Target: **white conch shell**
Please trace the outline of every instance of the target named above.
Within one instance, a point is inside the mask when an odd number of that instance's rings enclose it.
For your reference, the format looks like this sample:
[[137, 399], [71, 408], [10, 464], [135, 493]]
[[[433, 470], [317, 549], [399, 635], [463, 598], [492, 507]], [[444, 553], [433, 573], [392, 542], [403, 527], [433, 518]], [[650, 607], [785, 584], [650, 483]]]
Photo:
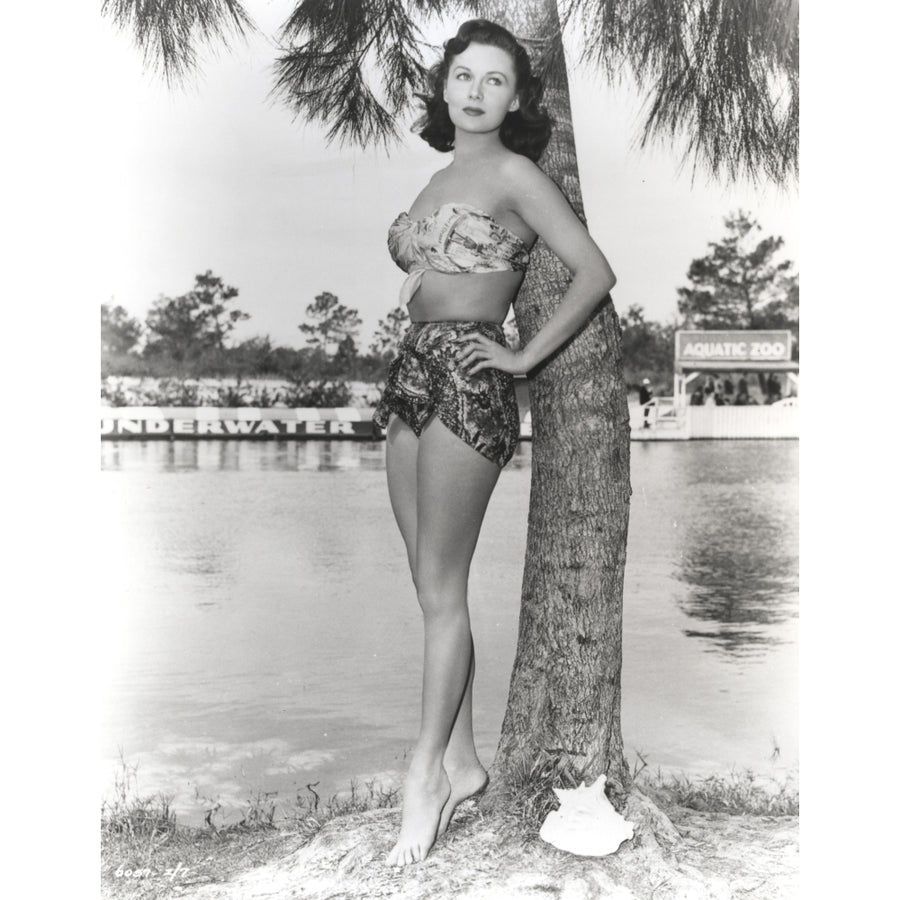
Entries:
[[615, 852], [623, 841], [633, 838], [634, 826], [623, 818], [613, 807], [605, 795], [606, 775], [601, 775], [593, 785], [586, 788], [583, 781], [580, 787], [573, 789], [553, 789], [560, 802], [559, 810], [550, 812], [541, 827], [539, 834], [542, 839], [565, 851], [582, 856], [604, 856]]

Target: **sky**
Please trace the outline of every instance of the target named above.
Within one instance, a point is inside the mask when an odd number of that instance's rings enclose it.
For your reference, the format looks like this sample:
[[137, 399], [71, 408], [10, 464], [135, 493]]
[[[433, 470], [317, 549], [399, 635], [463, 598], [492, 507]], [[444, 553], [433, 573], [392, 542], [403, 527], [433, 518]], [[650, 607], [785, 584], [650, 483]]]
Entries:
[[[207, 57], [200, 76], [185, 88], [169, 89], [161, 78], [143, 70], [139, 52], [103, 18], [98, 25], [96, 60], [106, 74], [96, 105], [102, 112], [103, 198], [102, 241], [108, 252], [98, 288], [98, 302], [121, 305], [141, 320], [159, 295], [175, 296], [191, 289], [195, 275], [209, 269], [240, 290], [235, 304], [252, 316], [235, 330], [235, 340], [266, 334], [278, 345], [302, 346], [304, 310], [319, 292], [330, 291], [362, 316], [361, 340], [366, 347], [378, 320], [395, 306], [403, 276], [386, 251], [386, 229], [394, 217], [408, 207], [434, 171], [450, 163], [450, 155], [436, 152], [404, 127], [405, 142], [389, 151], [328, 146], [321, 129], [293, 119], [290, 111], [271, 98], [274, 35], [292, 7], [292, 0], [247, 3], [264, 34]], [[575, 69], [571, 86], [576, 138], [586, 214], [591, 234], [609, 259], [619, 281], [612, 296], [620, 312], [637, 303], [651, 320], [670, 321], [676, 316], [676, 287], [685, 284], [688, 264], [724, 234], [723, 216], [739, 208], [751, 211], [767, 233], [785, 237], [784, 255], [798, 262], [797, 191], [745, 184], [725, 187], [701, 173], [692, 185], [690, 167], [681, 172], [678, 148], [637, 149], [641, 99], [627, 88], [609, 89], [595, 72]], [[462, 19], [448, 18], [428, 29], [427, 39], [436, 45], [451, 35]]]

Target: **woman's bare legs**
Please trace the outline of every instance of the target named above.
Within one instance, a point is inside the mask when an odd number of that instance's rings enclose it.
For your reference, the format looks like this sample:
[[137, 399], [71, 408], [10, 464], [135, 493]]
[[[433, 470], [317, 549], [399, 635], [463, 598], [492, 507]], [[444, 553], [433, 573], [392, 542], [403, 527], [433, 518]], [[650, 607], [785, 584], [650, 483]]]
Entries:
[[[474, 741], [472, 715], [472, 690], [475, 671], [475, 661], [473, 648], [466, 686], [444, 757], [444, 766], [451, 784], [451, 794], [442, 811], [437, 834], [444, 834], [455, 809], [461, 802], [476, 793], [486, 784], [487, 774], [477, 755]], [[396, 518], [406, 544], [410, 568], [415, 584], [416, 576], [416, 496], [418, 440], [412, 430], [400, 418], [394, 418], [389, 429], [387, 463], [390, 494]]]
[[417, 440], [409, 427], [394, 417], [388, 429], [387, 470], [392, 506], [405, 541], [425, 623], [425, 656], [422, 702], [422, 725], [405, 783], [403, 815], [399, 839], [387, 859], [388, 864], [401, 865], [424, 858], [460, 800], [483, 785], [485, 774], [475, 753], [471, 721], [471, 692], [474, 658], [467, 603], [468, 572], [483, 517], [500, 469], [457, 438], [434, 416]]
[[437, 833], [438, 838], [446, 831], [454, 811], [459, 804], [483, 788], [487, 782], [488, 776], [477, 755], [474, 741], [472, 715], [472, 688], [475, 670], [474, 645], [470, 657], [470, 664], [467, 683], [443, 760], [445, 770], [451, 783], [451, 795], [442, 810]]

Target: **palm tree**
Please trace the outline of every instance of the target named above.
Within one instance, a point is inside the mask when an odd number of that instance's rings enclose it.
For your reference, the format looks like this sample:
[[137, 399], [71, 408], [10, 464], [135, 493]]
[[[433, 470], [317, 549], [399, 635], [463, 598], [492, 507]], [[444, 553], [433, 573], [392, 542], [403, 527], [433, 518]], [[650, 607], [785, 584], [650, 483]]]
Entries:
[[[330, 138], [365, 145], [398, 138], [396, 123], [426, 72], [417, 22], [448, 11], [482, 15], [504, 24], [531, 48], [546, 79], [545, 101], [556, 122], [555, 136], [540, 163], [584, 219], [576, 158], [562, 32], [567, 27], [584, 35], [582, 63], [600, 67], [613, 82], [630, 77], [646, 98], [647, 115], [640, 143], [686, 139], [685, 163], [728, 181], [747, 176], [786, 185], [798, 174], [798, 0], [561, 0], [459, 0], [452, 4], [430, 0], [300, 0], [283, 27], [274, 88], [297, 117], [326, 123]], [[518, 647], [488, 802], [496, 804], [521, 785], [522, 775], [539, 771], [564, 784], [605, 773], [620, 797], [630, 787], [620, 728], [620, 690], [622, 601], [629, 506], [629, 421], [621, 362], [619, 322], [609, 297], [578, 334], [529, 378], [534, 429], [531, 501]], [[253, 27], [244, 9], [236, 0], [206, 0], [192, 5], [176, 0], [105, 0], [103, 11], [133, 32], [138, 43], [176, 81], [193, 67], [196, 45]], [[527, 342], [553, 312], [567, 285], [567, 271], [539, 241], [515, 309], [521, 337]]]

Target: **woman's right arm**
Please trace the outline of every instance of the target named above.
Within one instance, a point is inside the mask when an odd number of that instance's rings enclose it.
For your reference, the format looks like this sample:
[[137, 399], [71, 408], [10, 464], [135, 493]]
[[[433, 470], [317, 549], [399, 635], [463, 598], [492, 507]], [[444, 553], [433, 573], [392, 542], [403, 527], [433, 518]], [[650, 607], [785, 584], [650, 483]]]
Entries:
[[470, 366], [468, 372], [473, 375], [484, 368], [495, 368], [514, 374], [526, 374], [564, 343], [579, 329], [616, 283], [616, 278], [607, 260], [554, 182], [525, 156], [513, 155], [504, 165], [502, 175], [507, 184], [510, 207], [530, 228], [540, 236], [572, 274], [572, 280], [559, 305], [547, 321], [525, 346], [516, 351], [511, 351], [479, 335], [469, 335], [470, 345], [462, 357]]
[[517, 187], [513, 194], [513, 209], [542, 239], [572, 274], [572, 280], [556, 310], [526, 346], [519, 350], [526, 372], [547, 357], [576, 332], [616, 284], [616, 278], [607, 260], [554, 182], [529, 160], [521, 155], [510, 161], [511, 174]]
[[616, 283], [616, 278], [607, 260], [556, 185], [533, 163], [524, 156], [514, 155], [508, 160], [503, 169], [503, 178], [507, 181], [511, 209], [535, 232], [540, 236], [572, 274], [572, 280], [558, 307], [527, 345], [514, 352], [476, 340], [470, 360], [476, 362], [468, 371], [473, 374], [483, 368], [492, 367], [516, 374], [526, 373], [551, 354], [577, 331]]

